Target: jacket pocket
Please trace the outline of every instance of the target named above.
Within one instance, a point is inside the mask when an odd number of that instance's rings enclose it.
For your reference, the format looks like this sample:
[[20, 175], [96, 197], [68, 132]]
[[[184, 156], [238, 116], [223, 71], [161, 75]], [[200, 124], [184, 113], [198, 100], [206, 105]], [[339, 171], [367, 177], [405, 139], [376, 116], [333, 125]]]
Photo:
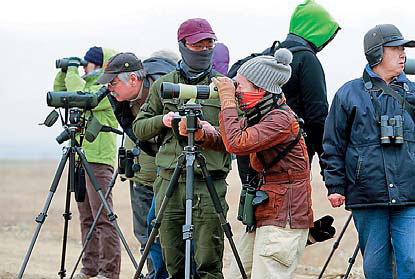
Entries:
[[179, 107], [180, 101], [179, 99], [162, 99], [163, 107], [163, 114], [166, 114], [170, 112], [170, 111], [177, 112]]
[[221, 109], [220, 103], [219, 100], [212, 100], [208, 99], [210, 100], [201, 100], [200, 103], [202, 106], [202, 110], [204, 119], [214, 126], [219, 126], [219, 113]]
[[356, 169], [355, 174], [355, 178], [356, 184], [360, 183], [361, 179], [361, 175], [363, 167], [363, 164], [364, 156], [360, 154], [358, 157]]
[[278, 216], [281, 209], [284, 203], [285, 196], [288, 188], [284, 186], [276, 184], [267, 184], [262, 186], [260, 190], [266, 192], [268, 196], [268, 200], [265, 203], [258, 205], [255, 211], [255, 216], [257, 221], [268, 220], [275, 220]]

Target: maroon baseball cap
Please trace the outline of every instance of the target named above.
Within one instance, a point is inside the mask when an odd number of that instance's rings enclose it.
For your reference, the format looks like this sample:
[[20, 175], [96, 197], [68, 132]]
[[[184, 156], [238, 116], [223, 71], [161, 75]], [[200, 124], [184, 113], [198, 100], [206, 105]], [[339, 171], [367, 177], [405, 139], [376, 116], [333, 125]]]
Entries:
[[181, 24], [178, 30], [178, 41], [185, 39], [187, 43], [193, 44], [202, 40], [207, 39], [212, 39], [217, 40], [216, 36], [207, 20], [200, 18], [195, 18], [187, 20]]

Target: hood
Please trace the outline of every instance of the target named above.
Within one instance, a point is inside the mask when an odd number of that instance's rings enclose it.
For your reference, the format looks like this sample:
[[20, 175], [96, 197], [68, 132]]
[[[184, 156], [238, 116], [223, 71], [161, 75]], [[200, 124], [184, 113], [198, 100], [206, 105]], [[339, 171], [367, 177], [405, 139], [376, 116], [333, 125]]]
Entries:
[[298, 36], [299, 36], [312, 43], [318, 48], [319, 48], [326, 44], [336, 33], [339, 28], [340, 28], [338, 24], [322, 6], [318, 4], [313, 0], [307, 0], [302, 4], [298, 5], [292, 15], [290, 22], [289, 32]]
[[213, 69], [219, 72], [224, 75], [227, 75], [228, 71], [229, 63], [229, 51], [227, 47], [227, 46], [222, 43], [216, 43], [216, 44], [212, 58], [212, 65]]

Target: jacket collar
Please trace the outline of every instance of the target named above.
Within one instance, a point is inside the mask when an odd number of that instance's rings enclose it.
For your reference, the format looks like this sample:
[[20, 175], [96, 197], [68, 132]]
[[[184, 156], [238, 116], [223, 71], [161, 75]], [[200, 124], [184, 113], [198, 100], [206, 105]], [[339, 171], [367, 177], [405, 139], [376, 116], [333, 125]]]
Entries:
[[[367, 73], [368, 73], [371, 78], [374, 78], [384, 80], [381, 77], [374, 72], [373, 71], [369, 64], [366, 64], [365, 69]], [[406, 76], [404, 72], [401, 73], [401, 74], [394, 79], [393, 83], [397, 82], [400, 83], [406, 83], [408, 82], [408, 78]]]

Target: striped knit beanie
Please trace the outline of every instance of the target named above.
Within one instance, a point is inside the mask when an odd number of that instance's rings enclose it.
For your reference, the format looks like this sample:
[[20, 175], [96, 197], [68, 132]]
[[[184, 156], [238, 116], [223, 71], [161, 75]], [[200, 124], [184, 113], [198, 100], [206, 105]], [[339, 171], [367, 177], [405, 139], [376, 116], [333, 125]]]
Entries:
[[245, 62], [238, 70], [238, 73], [257, 86], [264, 89], [268, 92], [276, 94], [280, 94], [282, 91], [281, 87], [288, 81], [291, 75], [291, 68], [289, 64], [292, 62], [292, 53], [288, 49], [282, 48], [277, 50], [273, 56], [258, 56]]

